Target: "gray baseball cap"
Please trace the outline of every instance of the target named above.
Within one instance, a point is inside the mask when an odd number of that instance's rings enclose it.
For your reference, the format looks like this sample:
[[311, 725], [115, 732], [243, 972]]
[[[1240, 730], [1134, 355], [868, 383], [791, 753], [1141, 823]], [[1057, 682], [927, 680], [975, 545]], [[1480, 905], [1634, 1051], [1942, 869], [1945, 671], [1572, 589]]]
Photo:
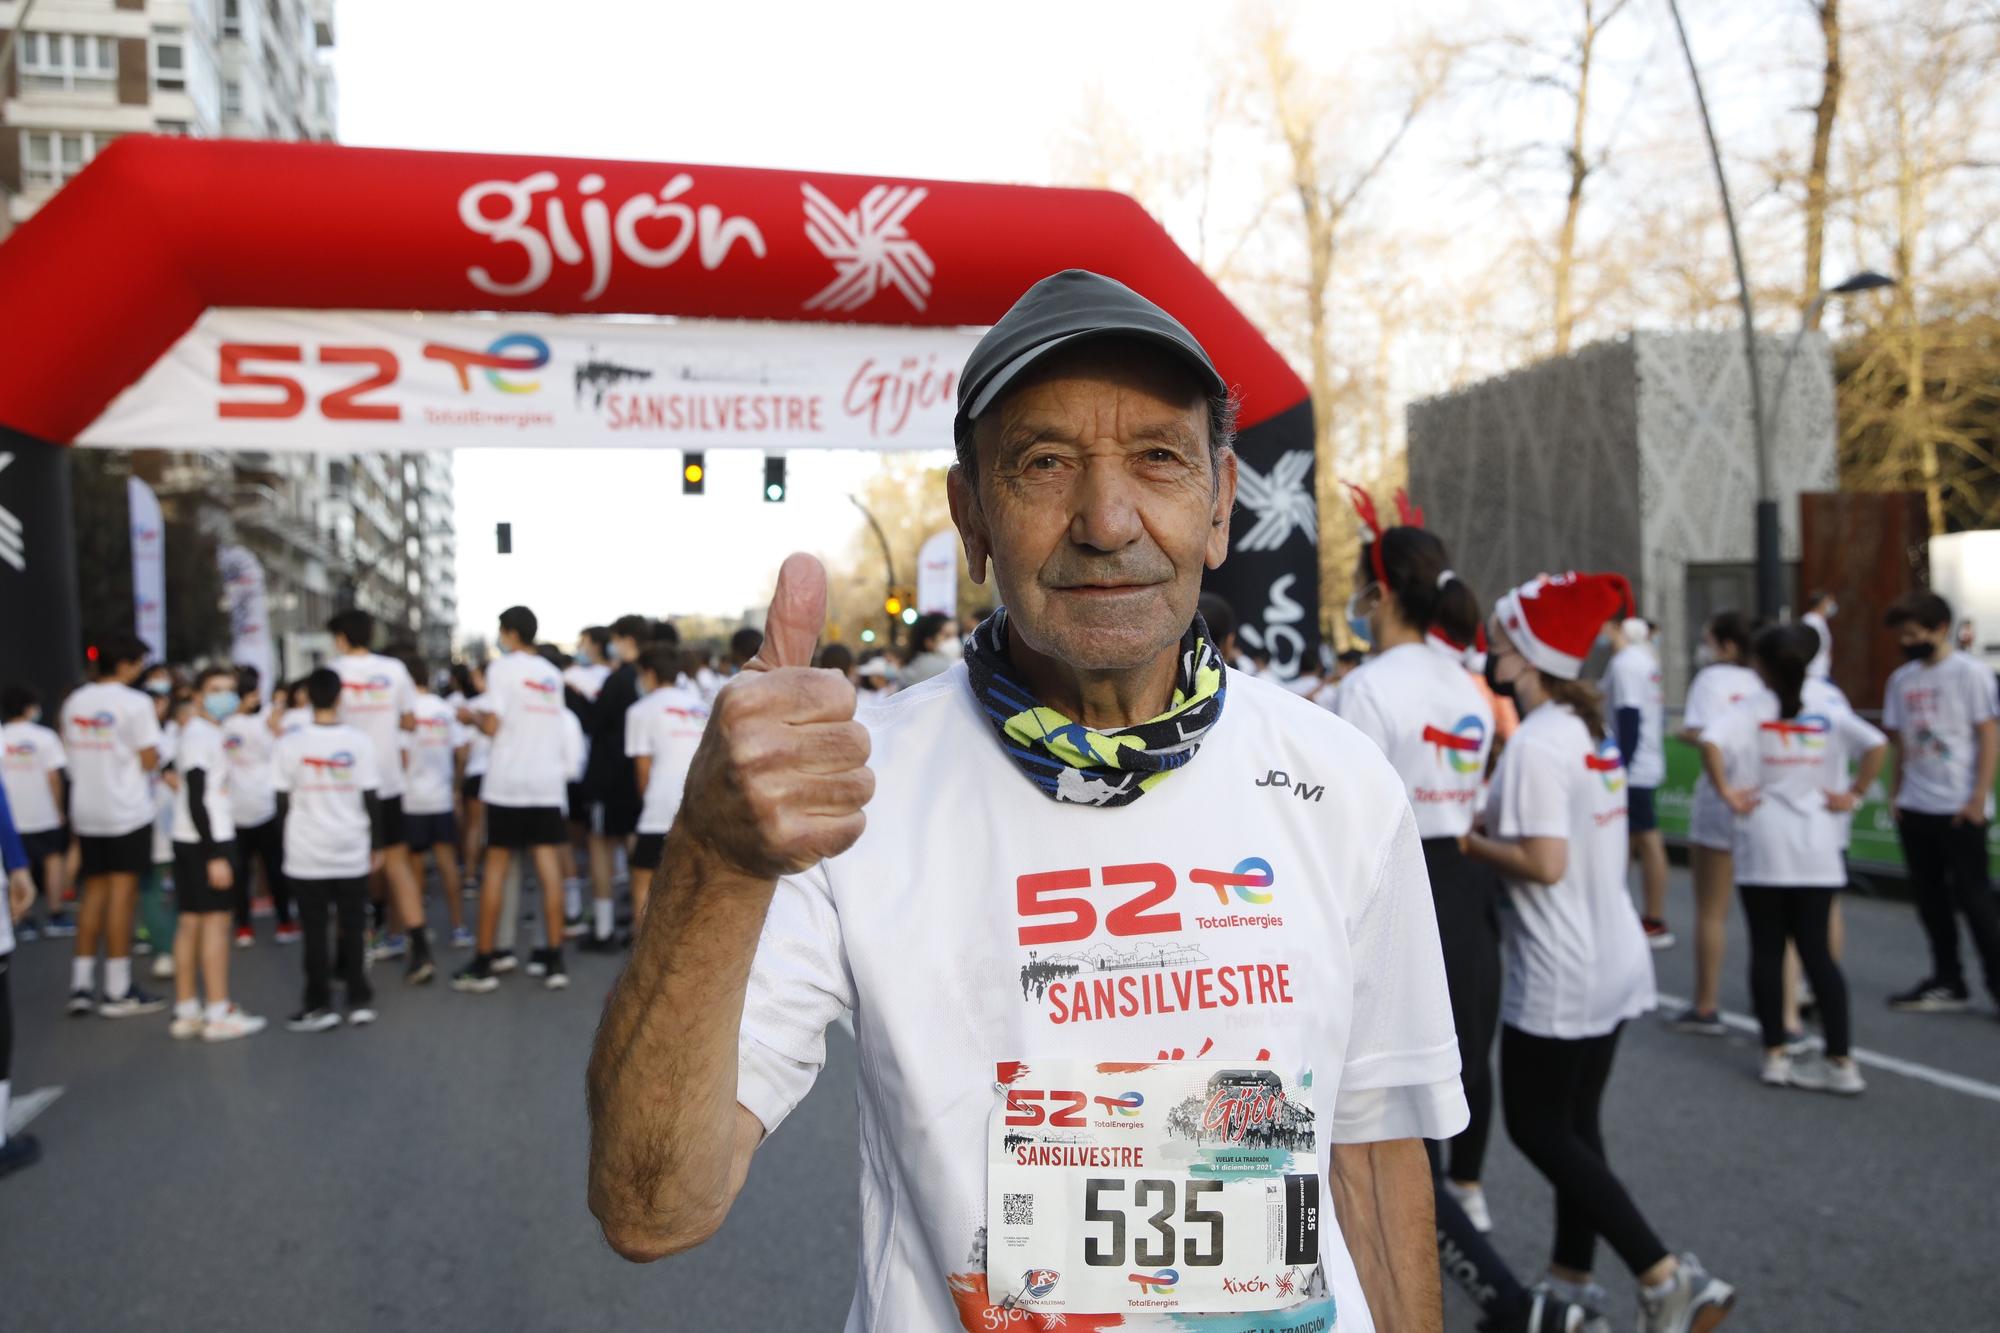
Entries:
[[960, 443], [968, 437], [972, 423], [1002, 396], [1006, 389], [1043, 358], [1069, 343], [1088, 338], [1113, 336], [1151, 342], [1179, 359], [1195, 376], [1206, 394], [1225, 394], [1227, 386], [1208, 355], [1194, 336], [1165, 310], [1118, 281], [1087, 270], [1068, 269], [1038, 281], [986, 332], [969, 357], [959, 377], [954, 435]]

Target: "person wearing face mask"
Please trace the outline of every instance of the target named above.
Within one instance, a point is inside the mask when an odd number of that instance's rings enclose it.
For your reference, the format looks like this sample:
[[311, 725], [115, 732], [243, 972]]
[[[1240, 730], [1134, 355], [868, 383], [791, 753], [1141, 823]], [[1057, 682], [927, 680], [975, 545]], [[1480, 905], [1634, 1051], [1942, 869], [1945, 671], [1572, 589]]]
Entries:
[[619, 948], [615, 928], [615, 860], [637, 828], [642, 807], [641, 788], [625, 748], [627, 714], [641, 696], [638, 662], [643, 645], [657, 638], [678, 648], [678, 632], [666, 621], [656, 625], [645, 615], [626, 614], [614, 621], [608, 635], [608, 656], [613, 665], [587, 711], [580, 714], [589, 746], [582, 786], [589, 825], [589, 861], [592, 898], [590, 919], [578, 948], [588, 952], [610, 952]]
[[1515, 696], [1524, 719], [1496, 766], [1482, 831], [1468, 836], [1467, 852], [1501, 872], [1510, 906], [1503, 914], [1506, 965], [1501, 1014], [1502, 1103], [1510, 1138], [1556, 1190], [1555, 1235], [1548, 1287], [1594, 1308], [1601, 1297], [1590, 1276], [1597, 1238], [1606, 1239], [1640, 1284], [1640, 1333], [1713, 1329], [1734, 1304], [1734, 1288], [1707, 1273], [1690, 1253], [1674, 1254], [1657, 1236], [1609, 1165], [1598, 1121], [1622, 1026], [1655, 1003], [1650, 952], [1627, 889], [1626, 774], [1615, 739], [1607, 731], [1600, 692], [1578, 678], [1599, 630], [1614, 615], [1631, 613], [1630, 587], [1616, 574], [1569, 573], [1538, 578], [1499, 599], [1490, 622], [1489, 672], [1497, 688]]
[[1811, 628], [1817, 637], [1817, 649], [1807, 669], [1808, 678], [1824, 680], [1831, 676], [1832, 640], [1829, 621], [1839, 612], [1836, 600], [1832, 592], [1822, 590], [1814, 593], [1810, 599], [1808, 608], [1800, 618], [1802, 624]]
[[1896, 633], [1906, 662], [1891, 675], [1886, 687], [1882, 722], [1897, 746], [1892, 808], [1931, 955], [1931, 975], [1888, 1000], [1893, 1008], [1921, 1012], [1963, 1011], [1970, 1002], [1960, 958], [1958, 919], [1963, 915], [1982, 963], [1988, 990], [2000, 1000], [2000, 917], [1989, 882], [1985, 834], [1994, 814], [1993, 788], [2000, 749], [2000, 708], [1994, 675], [1969, 654], [1955, 650], [1950, 641], [1953, 614], [1944, 597], [1920, 590], [1904, 596], [1886, 613], [1885, 624]]
[[31, 686], [10, 683], [0, 694], [0, 783], [14, 812], [36, 893], [44, 903], [41, 927], [24, 919], [19, 930], [21, 940], [73, 936], [76, 930], [63, 906], [66, 856], [70, 837], [63, 818], [66, 758], [58, 735], [41, 723], [41, 698]]
[[239, 856], [238, 885], [235, 897], [235, 946], [248, 947], [256, 941], [251, 916], [253, 870], [259, 867], [275, 914], [274, 941], [282, 944], [296, 942], [301, 934], [294, 918], [291, 894], [282, 872], [282, 834], [271, 776], [272, 751], [277, 739], [272, 726], [273, 716], [284, 709], [282, 695], [271, 709], [265, 709], [261, 695], [262, 678], [256, 667], [239, 666], [235, 685], [240, 699], [237, 711], [221, 723], [225, 753], [229, 763], [229, 788]]
[[[196, 683], [196, 706], [183, 722], [174, 764], [180, 780], [175, 792], [172, 831], [175, 896], [179, 916], [174, 936], [176, 1003], [168, 1034], [178, 1041], [196, 1037], [208, 1042], [235, 1040], [261, 1032], [266, 1020], [243, 1012], [230, 1000], [228, 978], [235, 882], [235, 832], [230, 793], [230, 776], [221, 724], [237, 713], [240, 701], [234, 668], [214, 667], [202, 672]], [[197, 997], [198, 981], [207, 994], [206, 1008]]]
[[1666, 777], [1663, 739], [1664, 713], [1660, 666], [1652, 648], [1650, 627], [1644, 619], [1630, 616], [1611, 628], [1611, 643], [1615, 651], [1603, 675], [1602, 688], [1629, 776], [1629, 827], [1633, 857], [1640, 865], [1644, 908], [1641, 919], [1651, 948], [1670, 948], [1676, 942], [1664, 919], [1668, 877], [1668, 860], [1655, 809], [1655, 793]]
[[[1733, 880], [1732, 853], [1735, 834], [1735, 816], [1704, 771], [1696, 783], [1689, 834], [1696, 903], [1694, 1002], [1671, 1020], [1675, 1030], [1720, 1037], [1728, 1031], [1719, 1014], [1719, 990]], [[1712, 617], [1703, 630], [1697, 658], [1701, 665], [1688, 689], [1679, 738], [1687, 744], [1699, 746], [1703, 729], [1737, 704], [1764, 688], [1750, 665], [1750, 624], [1740, 612], [1724, 611]]]

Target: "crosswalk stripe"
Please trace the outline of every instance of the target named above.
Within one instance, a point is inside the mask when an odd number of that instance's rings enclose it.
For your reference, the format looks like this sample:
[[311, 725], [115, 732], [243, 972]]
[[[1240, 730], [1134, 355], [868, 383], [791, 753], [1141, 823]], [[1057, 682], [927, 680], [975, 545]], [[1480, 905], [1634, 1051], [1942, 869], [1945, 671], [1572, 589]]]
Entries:
[[39, 1088], [11, 1099], [5, 1128], [7, 1135], [11, 1136], [19, 1133], [65, 1091], [64, 1087], [58, 1085]]

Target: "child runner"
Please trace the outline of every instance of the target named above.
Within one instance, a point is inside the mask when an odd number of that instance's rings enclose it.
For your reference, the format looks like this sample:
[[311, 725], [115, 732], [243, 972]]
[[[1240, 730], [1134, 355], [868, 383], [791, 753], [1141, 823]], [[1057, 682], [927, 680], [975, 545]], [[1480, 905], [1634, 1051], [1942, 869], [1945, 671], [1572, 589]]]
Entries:
[[339, 722], [342, 677], [323, 667], [309, 675], [306, 686], [314, 717], [313, 725], [280, 739], [274, 755], [273, 779], [284, 824], [285, 873], [293, 884], [304, 932], [305, 989], [303, 1006], [286, 1023], [292, 1031], [321, 1032], [340, 1025], [342, 1016], [331, 1007], [327, 949], [327, 913], [330, 905], [337, 917], [338, 958], [348, 1006], [347, 1022], [358, 1027], [376, 1021], [372, 990], [367, 975], [364, 931], [370, 870], [381, 867], [387, 829], [377, 791], [377, 761], [373, 744], [358, 728]]
[[63, 822], [65, 756], [58, 735], [40, 723], [40, 696], [29, 686], [10, 683], [0, 695], [0, 748], [4, 748], [4, 762], [0, 762], [0, 781], [13, 810], [34, 886], [43, 903], [41, 927], [23, 919], [19, 938], [30, 941], [43, 934], [53, 937], [74, 936], [75, 928], [64, 905], [66, 856], [70, 836]]
[[[1696, 902], [1694, 1002], [1671, 1021], [1676, 1030], [1719, 1037], [1728, 1032], [1719, 1015], [1719, 990], [1733, 877], [1731, 865], [1735, 817], [1704, 772], [1697, 780], [1690, 821], [1691, 856]], [[1725, 611], [1714, 616], [1704, 628], [1700, 648], [1701, 667], [1688, 688], [1680, 740], [1699, 746], [1702, 729], [1720, 717], [1730, 708], [1763, 688], [1748, 664], [1751, 648], [1749, 623], [1739, 612]]]
[[274, 941], [283, 944], [297, 941], [300, 932], [293, 916], [291, 897], [282, 872], [282, 838], [271, 781], [272, 753], [276, 738], [272, 725], [273, 716], [284, 711], [282, 695], [269, 710], [264, 707], [258, 670], [245, 666], [237, 670], [238, 712], [222, 722], [225, 754], [229, 762], [231, 813], [236, 829], [238, 854], [235, 931], [237, 947], [246, 947], [255, 941], [251, 921], [253, 861], [260, 872], [275, 914]]
[[[180, 780], [175, 792], [172, 832], [175, 895], [178, 919], [173, 946], [177, 1000], [168, 1034], [179, 1041], [197, 1036], [208, 1042], [235, 1040], [263, 1031], [265, 1019], [242, 1012], [230, 999], [228, 980], [231, 923], [236, 899], [235, 834], [229, 790], [230, 768], [219, 723], [237, 714], [240, 701], [234, 669], [216, 667], [203, 671], [196, 683], [197, 709], [184, 721], [174, 763]], [[205, 1010], [197, 997], [197, 980], [204, 986], [208, 1000]]]
[[[1806, 712], [1803, 694], [1811, 655], [1794, 627], [1776, 626], [1760, 631], [1753, 644], [1753, 667], [1765, 687], [1703, 729], [1703, 770], [1738, 818], [1733, 853], [1734, 875], [1751, 937], [1750, 987], [1764, 1045], [1763, 1083], [1856, 1095], [1866, 1086], [1850, 1054], [1848, 994], [1843, 975], [1829, 948], [1829, 919], [1835, 896], [1846, 883], [1837, 816], [1853, 808], [1874, 780], [1886, 754], [1886, 737], [1850, 711]], [[1794, 944], [1819, 1006], [1826, 1039], [1825, 1059], [1796, 1065], [1789, 1051], [1781, 1003], [1786, 943]], [[1850, 749], [1861, 755], [1860, 771], [1850, 786], [1845, 758]]]
[[679, 809], [685, 780], [708, 719], [709, 707], [696, 690], [683, 682], [679, 670], [681, 653], [676, 643], [655, 641], [639, 651], [638, 672], [643, 695], [625, 714], [625, 754], [632, 759], [644, 795], [631, 862], [632, 931], [638, 931], [654, 874], [661, 862], [664, 840]]
[[1650, 627], [1644, 619], [1629, 616], [1613, 628], [1614, 653], [1604, 673], [1606, 705], [1629, 777], [1629, 827], [1632, 855], [1640, 867], [1643, 899], [1642, 924], [1652, 949], [1671, 948], [1675, 940], [1664, 919], [1668, 878], [1668, 860], [1655, 809], [1655, 793], [1666, 777], [1663, 737], [1664, 705], [1660, 666], [1650, 642]]
[[1502, 1100], [1510, 1137], [1556, 1190], [1556, 1224], [1549, 1285], [1562, 1297], [1582, 1300], [1588, 1292], [1596, 1239], [1603, 1235], [1640, 1283], [1640, 1333], [1705, 1333], [1726, 1318], [1735, 1293], [1688, 1254], [1675, 1255], [1660, 1241], [1608, 1164], [1598, 1123], [1622, 1025], [1653, 1006], [1649, 950], [1626, 886], [1627, 838], [1624, 767], [1604, 724], [1601, 695], [1578, 676], [1602, 625], [1631, 606], [1629, 587], [1618, 575], [1570, 573], [1539, 578], [1501, 597], [1492, 616], [1490, 673], [1497, 691], [1514, 696], [1523, 715], [1520, 727], [1501, 755], [1485, 813], [1486, 831], [1468, 837], [1469, 853], [1499, 869], [1509, 891], [1501, 1044]]
[[451, 947], [468, 948], [473, 940], [463, 921], [463, 896], [457, 847], [458, 832], [453, 808], [465, 751], [464, 729], [458, 724], [453, 707], [432, 691], [424, 663], [412, 657], [405, 662], [416, 688], [415, 731], [406, 734], [408, 745], [404, 805], [409, 847], [421, 882], [424, 875], [424, 857], [428, 852], [436, 866], [452, 927]]

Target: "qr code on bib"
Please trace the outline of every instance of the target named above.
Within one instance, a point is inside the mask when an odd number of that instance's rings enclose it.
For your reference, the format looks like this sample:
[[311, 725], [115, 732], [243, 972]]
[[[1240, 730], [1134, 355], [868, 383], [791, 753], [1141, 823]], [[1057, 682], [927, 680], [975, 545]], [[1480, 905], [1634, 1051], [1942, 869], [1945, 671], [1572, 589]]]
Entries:
[[1034, 1195], [1030, 1193], [1003, 1193], [1003, 1222], [1011, 1226], [1034, 1226]]

